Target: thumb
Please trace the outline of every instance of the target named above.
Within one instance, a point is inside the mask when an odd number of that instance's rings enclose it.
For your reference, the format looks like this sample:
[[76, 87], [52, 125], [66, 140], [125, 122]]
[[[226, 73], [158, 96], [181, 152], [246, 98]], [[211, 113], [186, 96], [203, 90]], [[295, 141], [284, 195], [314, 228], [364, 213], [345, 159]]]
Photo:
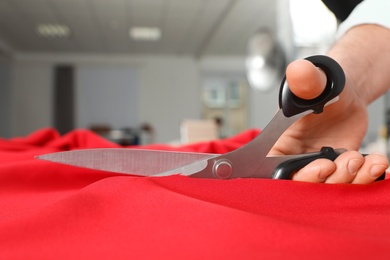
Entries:
[[324, 91], [327, 81], [325, 73], [309, 61], [305, 60], [296, 60], [288, 65], [286, 72], [286, 79], [290, 89], [292, 93], [300, 98], [305, 99], [313, 99], [317, 97]]

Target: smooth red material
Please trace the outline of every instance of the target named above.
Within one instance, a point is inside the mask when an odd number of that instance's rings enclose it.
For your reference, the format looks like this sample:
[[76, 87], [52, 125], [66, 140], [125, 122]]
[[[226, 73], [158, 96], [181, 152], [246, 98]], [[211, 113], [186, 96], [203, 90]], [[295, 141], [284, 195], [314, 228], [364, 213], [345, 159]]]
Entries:
[[[387, 180], [368, 185], [347, 185], [313, 184], [289, 181], [260, 179], [241, 179], [225, 180], [197, 179], [181, 176], [159, 177], [135, 177], [79, 168], [36, 160], [33, 156], [62, 150], [118, 146], [86, 130], [77, 130], [61, 137], [54, 129], [43, 129], [23, 138], [0, 139], [0, 259], [386, 259], [390, 253], [390, 182]], [[150, 145], [145, 148], [222, 153], [235, 149], [250, 141], [258, 134], [258, 130], [250, 130], [228, 139], [177, 147], [162, 145]]]

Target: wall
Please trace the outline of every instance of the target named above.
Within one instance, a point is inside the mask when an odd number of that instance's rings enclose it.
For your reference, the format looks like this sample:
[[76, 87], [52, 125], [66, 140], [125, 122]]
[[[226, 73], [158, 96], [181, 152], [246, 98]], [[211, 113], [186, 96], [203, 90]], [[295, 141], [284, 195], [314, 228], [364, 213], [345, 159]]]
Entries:
[[140, 98], [139, 107], [140, 112], [139, 117], [142, 123], [150, 123], [154, 126], [156, 131], [155, 142], [167, 142], [176, 141], [180, 138], [179, 125], [182, 120], [188, 118], [200, 119], [200, 83], [198, 65], [195, 59], [188, 57], [168, 57], [162, 58], [148, 57], [143, 59], [144, 63], [139, 72], [139, 94]]
[[79, 65], [77, 68], [75, 84], [76, 88], [75, 99], [76, 117], [75, 128], [87, 128], [98, 125], [107, 125], [115, 129], [139, 127], [138, 113], [138, 104], [139, 98], [137, 80], [137, 71], [130, 67], [123, 66], [103, 65]]
[[[155, 142], [167, 142], [179, 140], [179, 125], [181, 120], [187, 118], [201, 118], [200, 86], [202, 75], [222, 75], [234, 75], [245, 79], [245, 57], [209, 57], [198, 60], [188, 57], [162, 56], [158, 57], [144, 56], [129, 56], [71, 55], [31, 54], [21, 53], [16, 56], [13, 66], [13, 85], [14, 93], [13, 97], [14, 111], [12, 123], [12, 135], [25, 135], [40, 128], [52, 125], [52, 68], [57, 64], [73, 64], [76, 68], [103, 66], [133, 69], [137, 75], [138, 93], [138, 123], [150, 123], [156, 130]], [[272, 96], [250, 89], [248, 127], [262, 128], [267, 124], [277, 107], [277, 99]], [[87, 126], [79, 122], [77, 126], [82, 127]], [[275, 107], [271, 111], [268, 107]]]
[[52, 85], [53, 80], [52, 75], [52, 67], [47, 63], [39, 61], [20, 61], [13, 63], [11, 81], [12, 87], [11, 110], [12, 111], [10, 123], [10, 128], [12, 136], [26, 135], [38, 129], [52, 125], [52, 94], [53, 96]]
[[[71, 55], [33, 54], [19, 53], [15, 57], [12, 67], [12, 86], [13, 90], [12, 99], [12, 109], [11, 132], [13, 136], [26, 135], [40, 128], [52, 126], [52, 69], [57, 64], [73, 64], [77, 68], [96, 66], [113, 66], [119, 68], [133, 69], [137, 75], [138, 93], [138, 117], [139, 123], [150, 123], [155, 129], [156, 134], [154, 142], [168, 142], [179, 139], [179, 122], [185, 118], [200, 118], [199, 91], [199, 73], [197, 61], [190, 57], [173, 57], [163, 56], [156, 57], [144, 56], [123, 56], [87, 55]], [[124, 80], [120, 80], [111, 84], [122, 84]], [[114, 108], [112, 116], [117, 114]], [[78, 122], [79, 126], [84, 126], [82, 123]]]
[[11, 93], [10, 78], [11, 68], [10, 61], [0, 56], [0, 122], [2, 122], [0, 125], [0, 137], [9, 137], [11, 133], [10, 132], [10, 127], [8, 122], [10, 121], [11, 117], [10, 112], [9, 114], [11, 104], [10, 99]]
[[[278, 107], [277, 97], [279, 86], [279, 82], [277, 82], [274, 89], [266, 94], [249, 87], [248, 112], [248, 128], [264, 128], [272, 118]], [[200, 70], [203, 75], [210, 76], [220, 75], [222, 77], [232, 77], [246, 79], [246, 68], [245, 63], [246, 57], [228, 56], [224, 57], [210, 56], [200, 60]]]

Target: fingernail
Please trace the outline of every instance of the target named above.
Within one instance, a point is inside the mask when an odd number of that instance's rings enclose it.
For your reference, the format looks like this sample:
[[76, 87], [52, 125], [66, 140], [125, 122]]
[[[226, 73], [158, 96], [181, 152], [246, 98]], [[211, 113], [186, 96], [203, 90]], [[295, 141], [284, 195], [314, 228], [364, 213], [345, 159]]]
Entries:
[[348, 171], [351, 175], [355, 175], [361, 166], [362, 165], [362, 161], [359, 159], [352, 159], [348, 162], [347, 169], [348, 167]]
[[387, 167], [383, 165], [373, 165], [370, 169], [370, 174], [373, 178], [377, 178], [378, 177], [384, 173]]

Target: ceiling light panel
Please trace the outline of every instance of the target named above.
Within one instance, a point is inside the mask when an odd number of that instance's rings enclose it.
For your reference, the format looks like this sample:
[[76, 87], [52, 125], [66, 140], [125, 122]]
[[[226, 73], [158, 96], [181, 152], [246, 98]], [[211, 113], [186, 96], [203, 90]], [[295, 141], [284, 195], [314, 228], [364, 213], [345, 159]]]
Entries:
[[71, 30], [70, 30], [69, 26], [61, 24], [38, 24], [36, 28], [36, 31], [38, 35], [44, 38], [54, 39], [61, 38], [69, 38], [71, 34]]
[[156, 41], [160, 40], [162, 35], [161, 30], [160, 28], [156, 27], [131, 27], [129, 31], [129, 35], [132, 40], [141, 41]]

